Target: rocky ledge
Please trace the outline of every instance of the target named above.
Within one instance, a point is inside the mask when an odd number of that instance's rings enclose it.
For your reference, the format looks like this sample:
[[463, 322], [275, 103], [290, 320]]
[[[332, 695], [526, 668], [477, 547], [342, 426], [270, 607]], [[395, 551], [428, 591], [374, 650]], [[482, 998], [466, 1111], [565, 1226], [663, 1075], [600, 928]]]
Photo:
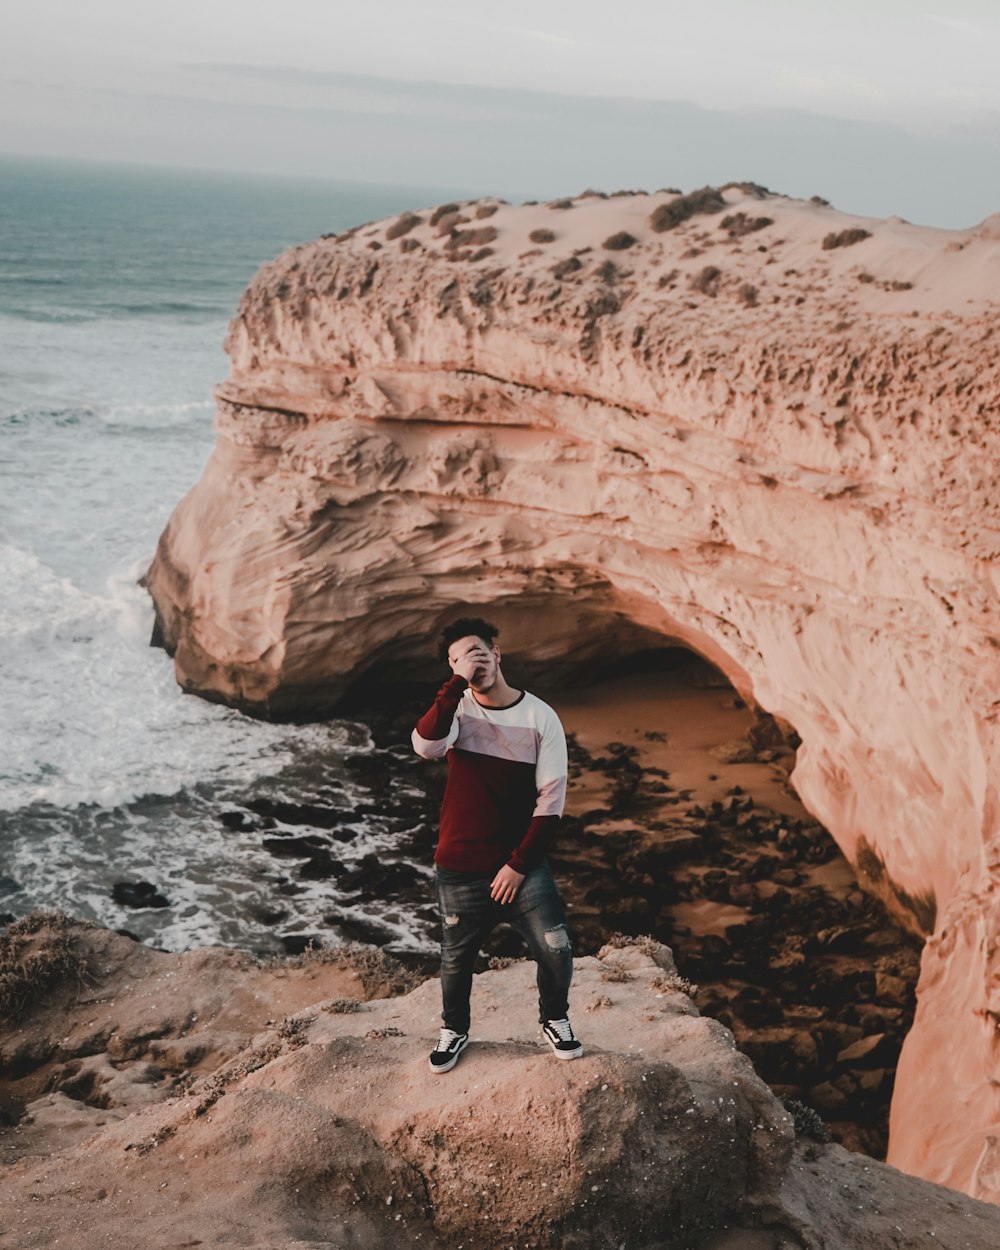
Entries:
[[494, 201], [444, 205], [294, 248], [261, 270], [245, 294], [226, 341], [233, 372], [218, 390], [218, 443], [200, 482], [175, 510], [148, 575], [160, 641], [172, 652], [183, 687], [265, 716], [318, 715], [365, 672], [413, 674], [430, 636], [459, 602], [490, 611], [524, 671], [578, 679], [603, 660], [666, 642], [688, 646], [719, 667], [746, 700], [794, 729], [801, 741], [792, 781], [810, 812], [831, 832], [860, 878], [916, 935], [927, 937], [916, 1020], [900, 1058], [890, 1133], [889, 1161], [989, 1199], [1000, 1199], [1000, 1089], [994, 1081], [1000, 917], [995, 865], [1000, 851], [997, 572], [1000, 520], [994, 470], [1000, 456], [1000, 359], [995, 332], [1000, 270], [1000, 228], [995, 217], [968, 231], [925, 230], [896, 219], [874, 222], [742, 184], [699, 192], [584, 196], [520, 208]]
[[0, 1030], [7, 1127], [0, 1129], [0, 1246], [7, 1250], [56, 1245], [73, 1249], [238, 1244], [250, 1250], [325, 1250], [386, 1245], [536, 1247], [750, 1250], [879, 1250], [935, 1244], [948, 1250], [992, 1250], [1000, 1238], [1000, 1213], [988, 1206], [809, 1137], [817, 1125], [777, 1101], [720, 1024], [700, 1017], [683, 990], [668, 949], [655, 942], [611, 947], [577, 962], [573, 1011], [588, 1050], [582, 1060], [561, 1064], [544, 1048], [533, 1020], [533, 966], [523, 960], [477, 978], [474, 1041], [454, 1071], [438, 1078], [427, 1072], [426, 1053], [436, 1030], [440, 994], [433, 979], [409, 990], [379, 951], [355, 947], [263, 968], [241, 953], [216, 949], [170, 956], [93, 926], [37, 915], [7, 931], [2, 969], [6, 1005], [20, 1014]]

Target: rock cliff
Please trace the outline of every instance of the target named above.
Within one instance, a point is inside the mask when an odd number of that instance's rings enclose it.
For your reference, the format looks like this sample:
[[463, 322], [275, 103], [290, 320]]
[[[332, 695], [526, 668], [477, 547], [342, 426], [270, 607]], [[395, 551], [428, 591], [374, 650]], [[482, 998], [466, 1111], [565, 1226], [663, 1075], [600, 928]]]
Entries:
[[458, 602], [490, 609], [509, 649], [568, 676], [637, 646], [679, 641], [717, 664], [746, 698], [794, 727], [801, 740], [793, 782], [808, 807], [832, 833], [860, 876], [915, 931], [927, 936], [917, 1020], [900, 1060], [889, 1160], [910, 1171], [1000, 1201], [1000, 1093], [994, 1081], [1000, 924], [998, 806], [998, 456], [1000, 233], [996, 217], [964, 233], [859, 219], [743, 185], [694, 194], [592, 196], [522, 207], [490, 202], [441, 206], [293, 249], [262, 269], [245, 294], [227, 340], [232, 375], [218, 390], [218, 444], [200, 482], [175, 510], [146, 579], [183, 687], [266, 716], [318, 714], [365, 671], [410, 663]]
[[245, 955], [219, 948], [178, 956], [155, 952], [105, 930], [37, 916], [18, 926], [16, 961], [5, 949], [3, 988], [26, 971], [37, 995], [16, 1021], [0, 1025], [0, 1088], [28, 1102], [19, 1124], [0, 1128], [0, 1246], [7, 1250], [56, 1245], [73, 1250], [236, 1244], [254, 1250], [327, 1250], [346, 1245], [373, 1250], [389, 1245], [652, 1250], [915, 1250], [931, 1237], [945, 1250], [992, 1250], [1000, 1237], [1000, 1212], [810, 1137], [808, 1121], [795, 1121], [762, 1083], [720, 1024], [700, 1017], [682, 990], [667, 949], [654, 943], [612, 948], [577, 962], [573, 1004], [588, 1051], [582, 1060], [560, 1064], [541, 1042], [534, 1020], [533, 966], [525, 961], [480, 975], [474, 988], [474, 1041], [453, 1073], [434, 1077], [425, 1056], [438, 1023], [439, 989], [433, 980], [389, 999], [368, 997], [392, 972], [376, 950], [333, 953], [263, 969]]

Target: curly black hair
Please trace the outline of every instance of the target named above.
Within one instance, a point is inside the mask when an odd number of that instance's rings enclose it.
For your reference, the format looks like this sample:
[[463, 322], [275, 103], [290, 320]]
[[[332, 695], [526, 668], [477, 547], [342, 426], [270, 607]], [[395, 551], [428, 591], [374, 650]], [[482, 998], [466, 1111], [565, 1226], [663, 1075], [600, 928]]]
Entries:
[[498, 627], [480, 618], [466, 618], [462, 617], [442, 628], [438, 650], [438, 658], [443, 661], [447, 661], [450, 645], [461, 638], [475, 634], [491, 647], [499, 633]]

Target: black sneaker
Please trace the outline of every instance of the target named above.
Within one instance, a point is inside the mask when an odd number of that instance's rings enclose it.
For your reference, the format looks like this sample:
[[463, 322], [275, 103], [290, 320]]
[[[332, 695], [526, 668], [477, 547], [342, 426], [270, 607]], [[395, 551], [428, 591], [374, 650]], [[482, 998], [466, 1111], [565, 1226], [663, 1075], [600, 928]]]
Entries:
[[468, 1034], [460, 1034], [450, 1029], [442, 1027], [438, 1042], [429, 1057], [429, 1066], [431, 1071], [435, 1073], [442, 1073], [450, 1070], [455, 1066], [462, 1051], [468, 1044], [469, 1039]]
[[583, 1053], [583, 1045], [575, 1035], [568, 1018], [543, 1022], [543, 1031], [545, 1036], [557, 1058], [564, 1060], [571, 1060], [581, 1057]]

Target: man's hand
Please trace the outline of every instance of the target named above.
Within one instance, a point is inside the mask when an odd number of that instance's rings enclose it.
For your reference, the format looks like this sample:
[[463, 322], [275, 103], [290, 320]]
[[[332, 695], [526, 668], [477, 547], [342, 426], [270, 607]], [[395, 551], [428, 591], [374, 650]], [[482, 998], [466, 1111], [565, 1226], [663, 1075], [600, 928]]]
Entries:
[[525, 877], [513, 869], [509, 865], [505, 865], [498, 872], [491, 883], [490, 892], [493, 899], [503, 905], [513, 901]]
[[452, 665], [454, 673], [464, 678], [467, 682], [471, 683], [477, 671], [483, 668], [484, 664], [489, 661], [489, 653], [484, 644], [480, 643], [471, 647], [468, 651], [455, 660]]

